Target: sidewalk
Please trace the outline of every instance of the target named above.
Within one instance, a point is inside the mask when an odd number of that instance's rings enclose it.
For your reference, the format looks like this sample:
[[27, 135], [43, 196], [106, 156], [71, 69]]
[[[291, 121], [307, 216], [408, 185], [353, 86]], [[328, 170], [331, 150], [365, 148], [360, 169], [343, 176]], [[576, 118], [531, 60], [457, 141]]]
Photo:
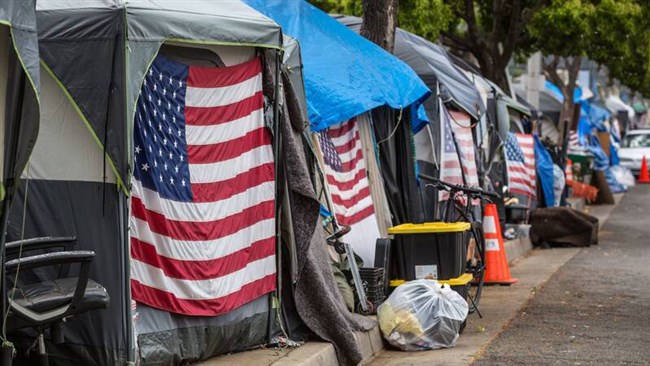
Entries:
[[[516, 258], [511, 264], [512, 276], [519, 279], [518, 283], [509, 287], [501, 286], [484, 287], [480, 309], [483, 315], [483, 320], [475, 314], [470, 316], [464, 333], [459, 339], [455, 348], [411, 353], [383, 349], [382, 341], [378, 329], [365, 333], [358, 333], [357, 338], [368, 364], [375, 366], [438, 365], [466, 365], [482, 352], [493, 339], [499, 334], [527, 303], [539, 288], [563, 265], [579, 252], [580, 248], [570, 248], [539, 250], [530, 250], [530, 243], [525, 240], [507, 242], [506, 247], [509, 258]], [[202, 366], [246, 366], [250, 365], [271, 366], [309, 366], [313, 365], [330, 366], [338, 366], [333, 346], [324, 342], [310, 342], [300, 347], [293, 349], [261, 349], [221, 356], [199, 363]], [[597, 217], [602, 225], [616, 205], [588, 206], [588, 213]], [[616, 195], [616, 203], [620, 201], [623, 195]]]
[[[514, 278], [518, 278], [519, 282], [509, 287], [501, 286], [485, 287], [482, 297], [480, 309], [483, 315], [483, 320], [474, 314], [468, 318], [468, 324], [466, 329], [459, 339], [455, 348], [412, 353], [386, 350], [377, 355], [370, 365], [376, 366], [435, 365], [466, 365], [472, 362], [505, 327], [517, 316], [523, 316], [519, 312], [535, 294], [550, 278], [561, 267], [579, 252], [581, 248], [555, 248], [557, 249], [533, 250], [511, 264], [511, 273]], [[616, 205], [589, 206], [588, 212], [598, 218], [601, 227]], [[616, 203], [620, 202], [623, 195], [616, 195]]]

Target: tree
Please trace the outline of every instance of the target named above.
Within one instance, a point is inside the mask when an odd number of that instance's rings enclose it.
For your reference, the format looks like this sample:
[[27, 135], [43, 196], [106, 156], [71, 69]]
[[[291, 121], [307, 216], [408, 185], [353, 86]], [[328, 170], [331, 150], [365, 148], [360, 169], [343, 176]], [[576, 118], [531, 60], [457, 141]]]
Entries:
[[449, 27], [453, 19], [453, 15], [450, 7], [442, 0], [400, 0], [400, 8], [398, 20], [399, 20], [398, 26], [403, 29], [420, 36], [435, 43], [438, 42], [441, 32]]
[[547, 0], [490, 0], [484, 1], [462, 0], [448, 0], [444, 2], [450, 7], [452, 18], [447, 29], [443, 31], [441, 39], [444, 44], [458, 51], [471, 54], [476, 60], [484, 76], [493, 81], [505, 90], [509, 90], [505, 70], [512, 57], [517, 53], [530, 50], [530, 39], [527, 26], [535, 14], [547, 4]]
[[397, 20], [399, 8], [399, 0], [363, 0], [363, 19], [359, 34], [388, 51], [392, 53], [394, 48], [395, 31], [397, 26]]
[[308, 2], [324, 11], [328, 13], [335, 14], [362, 16], [362, 5], [361, 0], [308, 0]]
[[590, 50], [590, 56], [596, 61], [608, 67], [610, 77], [617, 79], [624, 85], [635, 91], [639, 92], [646, 96], [650, 96], [650, 31], [650, 3], [641, 1], [626, 1], [604, 0], [599, 7], [599, 18], [603, 20], [598, 22], [596, 30], [597, 35], [594, 49]]
[[[574, 83], [570, 75], [577, 76], [581, 59], [586, 56], [609, 68], [610, 74], [632, 89], [650, 96], [650, 3], [646, 0], [480, 0], [399, 0], [398, 26], [434, 42], [440, 41], [457, 53], [468, 55], [476, 61], [485, 76], [507, 90], [506, 67], [513, 56], [523, 56], [538, 50], [554, 57], [547, 58], [546, 73], [550, 80], [569, 90]], [[315, 5], [328, 12], [361, 16], [363, 12], [362, 0], [309, 0]], [[563, 73], [553, 70], [553, 66], [565, 68], [568, 77], [563, 79]], [[567, 110], [572, 98], [572, 92], [567, 94]]]
[[[586, 57], [608, 67], [613, 76], [624, 77], [629, 70], [634, 70], [637, 79], [644, 79], [637, 67], [629, 67], [634, 63], [648, 64], [648, 59], [635, 57], [633, 38], [646, 36], [647, 28], [639, 28], [638, 24], [642, 21], [642, 8], [635, 0], [601, 0], [597, 1], [579, 0], [553, 0], [549, 6], [543, 8], [535, 14], [528, 28], [532, 43], [532, 47], [552, 56], [546, 57], [543, 67], [547, 78], [561, 89], [564, 96], [564, 105], [559, 121], [571, 120], [574, 106], [573, 96], [582, 61]], [[558, 69], [562, 62], [567, 75], [563, 78]]]
[[[438, 42], [441, 31], [448, 28], [453, 18], [451, 8], [442, 0], [399, 0], [398, 25], [399, 27], [433, 42]], [[327, 13], [359, 16], [363, 15], [363, 0], [309, 0], [309, 2]]]
[[[564, 97], [563, 108], [560, 115], [560, 122], [572, 119], [574, 108], [574, 92], [583, 58], [587, 53], [592, 40], [593, 19], [595, 8], [593, 4], [577, 0], [553, 0], [551, 4], [537, 12], [532, 18], [528, 29], [532, 42], [532, 46], [546, 55], [543, 65], [544, 72], [549, 80], [560, 88]], [[567, 74], [564, 78], [560, 73], [559, 68], [561, 61]]]

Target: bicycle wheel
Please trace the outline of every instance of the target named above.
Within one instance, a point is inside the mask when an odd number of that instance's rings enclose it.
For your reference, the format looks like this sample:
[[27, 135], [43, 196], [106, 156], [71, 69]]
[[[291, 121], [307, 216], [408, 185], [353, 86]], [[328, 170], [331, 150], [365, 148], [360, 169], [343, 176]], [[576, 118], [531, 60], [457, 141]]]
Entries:
[[470, 238], [468, 246], [471, 246], [471, 239], [474, 239], [475, 250], [472, 258], [467, 263], [467, 272], [472, 274], [474, 279], [468, 289], [467, 299], [469, 307], [469, 314], [476, 312], [479, 306], [484, 283], [485, 265], [485, 252], [482, 228], [480, 223], [476, 222], [472, 224], [472, 238]]

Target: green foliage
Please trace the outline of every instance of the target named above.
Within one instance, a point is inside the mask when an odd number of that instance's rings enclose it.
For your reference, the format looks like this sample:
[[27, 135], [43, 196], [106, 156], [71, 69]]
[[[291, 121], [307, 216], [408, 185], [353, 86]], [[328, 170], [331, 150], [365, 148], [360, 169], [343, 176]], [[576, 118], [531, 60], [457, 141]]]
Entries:
[[401, 0], [399, 12], [399, 26], [404, 29], [410, 32], [418, 35], [433, 42], [438, 40], [441, 32], [449, 28], [454, 19], [451, 8], [442, 0]]
[[649, 4], [643, 1], [629, 0], [553, 0], [550, 5], [536, 13], [528, 27], [532, 49], [537, 49], [548, 55], [567, 56], [586, 56], [600, 64], [607, 66], [611, 76], [618, 79], [632, 89], [648, 95], [650, 76], [650, 37]]
[[[399, 26], [434, 42], [441, 40], [445, 45], [462, 52], [469, 52], [477, 59], [486, 76], [499, 83], [508, 60], [513, 56], [523, 57], [538, 50], [547, 55], [555, 55], [563, 57], [586, 56], [608, 68], [611, 76], [618, 79], [626, 86], [650, 96], [650, 2], [646, 0], [485, 0], [477, 1], [455, 0], [400, 0]], [[371, 0], [308, 0], [326, 12], [362, 16], [362, 2]]]
[[600, 6], [602, 8], [596, 30], [597, 34], [594, 43], [594, 47], [590, 52], [590, 57], [602, 64], [607, 66], [612, 77], [618, 79], [626, 86], [645, 95], [650, 97], [650, 4], [635, 1], [603, 0]]
[[[438, 40], [441, 31], [447, 29], [453, 19], [450, 7], [442, 0], [400, 0], [399, 5], [398, 22], [400, 27], [434, 42]], [[309, 0], [309, 2], [327, 13], [362, 16], [362, 0]]]
[[327, 13], [336, 14], [362, 16], [362, 0], [308, 0], [308, 2], [322, 10]]
[[596, 11], [595, 6], [587, 1], [577, 0], [553, 0], [551, 4], [537, 12], [533, 17], [528, 29], [531, 39], [534, 48], [541, 51], [545, 54], [555, 55], [563, 57], [576, 56], [582, 56], [586, 54], [590, 46], [592, 38], [592, 19]]

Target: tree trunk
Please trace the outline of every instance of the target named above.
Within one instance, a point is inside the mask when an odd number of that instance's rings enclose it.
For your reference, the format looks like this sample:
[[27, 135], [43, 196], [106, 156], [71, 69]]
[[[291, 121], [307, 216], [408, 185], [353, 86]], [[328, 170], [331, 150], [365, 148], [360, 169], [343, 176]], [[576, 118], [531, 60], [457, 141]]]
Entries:
[[399, 0], [363, 0], [363, 19], [360, 31], [361, 35], [386, 50], [392, 53], [394, 48], [395, 30], [397, 26]]
[[544, 70], [546, 75], [553, 83], [559, 87], [563, 95], [564, 100], [560, 114], [559, 122], [560, 136], [560, 141], [564, 141], [568, 137], [563, 133], [568, 130], [567, 125], [571, 128], [574, 124], [573, 122], [575, 109], [574, 92], [576, 86], [582, 60], [582, 57], [578, 56], [570, 58], [568, 57], [564, 58], [564, 62], [568, 75], [566, 82], [561, 78], [557, 70], [560, 61], [560, 57], [554, 56], [553, 61], [549, 63], [544, 63]]
[[564, 58], [568, 73], [568, 81], [566, 85], [562, 85], [562, 91], [565, 97], [565, 101], [563, 105], [563, 109], [561, 115], [562, 121], [569, 121], [569, 126], [573, 126], [574, 110], [575, 109], [574, 92], [577, 85], [577, 81], [579, 74], [582, 57], [574, 57], [569, 62], [569, 58]]

